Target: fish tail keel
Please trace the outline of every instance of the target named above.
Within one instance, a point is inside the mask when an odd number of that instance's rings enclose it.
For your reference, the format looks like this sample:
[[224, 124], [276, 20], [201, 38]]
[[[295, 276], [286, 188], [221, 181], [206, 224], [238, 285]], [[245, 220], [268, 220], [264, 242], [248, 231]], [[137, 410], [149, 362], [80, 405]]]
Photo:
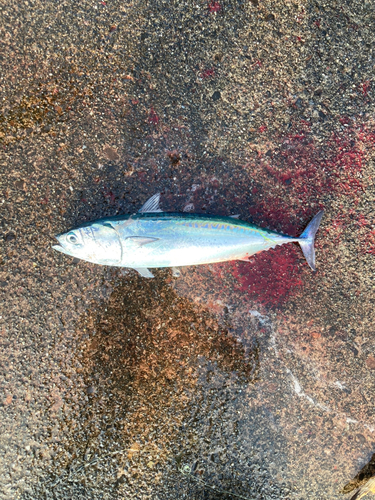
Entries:
[[316, 231], [317, 233], [324, 211], [320, 211], [319, 213], [315, 215], [304, 231], [299, 237], [298, 242], [307, 261], [312, 270], [315, 271], [315, 250], [314, 246]]

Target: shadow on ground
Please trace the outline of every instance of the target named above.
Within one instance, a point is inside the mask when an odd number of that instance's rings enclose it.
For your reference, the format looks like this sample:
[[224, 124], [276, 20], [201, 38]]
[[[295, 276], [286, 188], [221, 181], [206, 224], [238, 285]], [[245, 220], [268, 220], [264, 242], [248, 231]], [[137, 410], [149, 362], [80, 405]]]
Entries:
[[[228, 326], [219, 323], [206, 309], [179, 297], [172, 288], [170, 273], [161, 271], [155, 280], [144, 280], [130, 272], [127, 277], [116, 280], [108, 300], [90, 309], [82, 318], [77, 333], [81, 339], [77, 355], [78, 368], [86, 383], [86, 398], [78, 402], [79, 410], [66, 425], [71, 428], [71, 448], [54, 461], [62, 473], [47, 483], [46, 494], [54, 493], [59, 498], [68, 495], [90, 494], [91, 489], [96, 489], [98, 479], [103, 489], [102, 468], [106, 468], [105, 488], [114, 491], [124, 483], [128, 486], [136, 480], [140, 466], [150, 470], [150, 479], [157, 484], [163, 476], [163, 467], [178, 455], [179, 433], [201, 419], [215, 418], [214, 406], [223, 404], [213, 400], [226, 392], [226, 403], [236, 398], [236, 391], [240, 391], [257, 380], [259, 369], [259, 349], [255, 339], [252, 346], [245, 348], [228, 331]], [[75, 430], [74, 422], [77, 417], [84, 424]], [[191, 446], [197, 439], [193, 432], [188, 440]], [[191, 457], [192, 449], [188, 449], [185, 460]], [[73, 405], [68, 396], [65, 403]], [[181, 479], [176, 468], [177, 482]], [[197, 394], [201, 394], [201, 400], [197, 402]], [[80, 493], [82, 480], [85, 488]], [[207, 409], [201, 414], [204, 404]]]

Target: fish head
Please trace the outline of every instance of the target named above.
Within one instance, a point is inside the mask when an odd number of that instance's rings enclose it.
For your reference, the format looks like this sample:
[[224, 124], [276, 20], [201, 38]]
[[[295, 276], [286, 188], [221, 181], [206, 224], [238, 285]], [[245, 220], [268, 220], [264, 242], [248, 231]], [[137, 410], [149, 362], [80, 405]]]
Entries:
[[52, 246], [56, 250], [70, 256], [97, 264], [108, 265], [118, 265], [121, 263], [122, 249], [119, 237], [117, 232], [110, 222], [101, 221], [88, 224], [64, 233], [58, 234], [56, 238], [60, 244]]

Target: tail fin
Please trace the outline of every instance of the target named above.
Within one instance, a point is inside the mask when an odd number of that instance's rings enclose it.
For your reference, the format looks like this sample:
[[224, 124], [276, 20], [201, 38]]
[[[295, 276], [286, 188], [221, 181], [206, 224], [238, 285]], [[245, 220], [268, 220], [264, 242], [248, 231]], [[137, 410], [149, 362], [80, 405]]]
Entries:
[[307, 261], [312, 270], [315, 271], [315, 252], [314, 245], [315, 235], [319, 227], [320, 222], [323, 215], [324, 211], [320, 211], [319, 213], [315, 215], [304, 231], [300, 236], [298, 242]]

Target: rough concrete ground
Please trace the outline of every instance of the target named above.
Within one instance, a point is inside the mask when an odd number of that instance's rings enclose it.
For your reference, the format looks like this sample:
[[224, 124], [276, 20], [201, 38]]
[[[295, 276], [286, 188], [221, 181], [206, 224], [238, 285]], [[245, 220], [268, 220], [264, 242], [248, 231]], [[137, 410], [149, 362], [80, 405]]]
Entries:
[[[374, 11], [372, 2], [223, 0], [215, 1], [51, 1], [27, 0], [0, 4], [1, 267], [0, 494], [3, 499], [197, 499], [244, 498], [259, 499], [346, 498], [340, 492], [375, 452], [374, 381], [375, 366], [374, 295], [375, 216], [374, 211]], [[147, 198], [161, 190], [164, 209], [189, 209], [215, 214], [240, 214], [242, 219], [297, 235], [320, 208], [326, 211], [317, 240], [317, 273], [311, 273], [297, 247], [279, 248], [256, 256], [250, 263], [233, 263], [184, 269], [179, 280], [162, 269], [155, 280], [75, 261], [50, 249], [54, 235], [88, 219], [136, 211]]]

